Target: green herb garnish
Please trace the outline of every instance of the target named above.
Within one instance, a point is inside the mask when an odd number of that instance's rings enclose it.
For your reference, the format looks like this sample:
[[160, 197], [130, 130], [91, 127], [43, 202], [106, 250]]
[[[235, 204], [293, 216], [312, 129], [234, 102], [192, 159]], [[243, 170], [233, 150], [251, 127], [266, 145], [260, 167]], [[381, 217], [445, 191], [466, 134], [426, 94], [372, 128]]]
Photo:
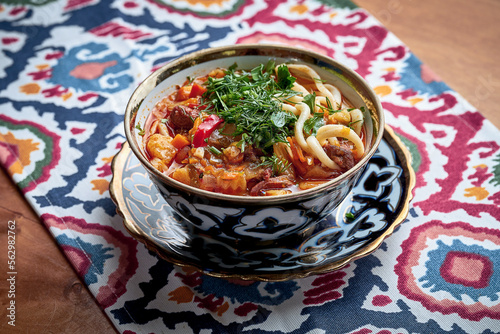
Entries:
[[[343, 110], [344, 109], [334, 109], [332, 104], [329, 98], [325, 96], [327, 105], [326, 107], [318, 104], [317, 106], [324, 112], [328, 111], [327, 112], [331, 115], [334, 114]], [[353, 109], [347, 109], [349, 111]]]
[[304, 122], [304, 126], [303, 129], [306, 134], [315, 136], [317, 132], [318, 129], [324, 125], [325, 125], [324, 117], [324, 113], [313, 113], [311, 117]]
[[213, 146], [208, 146], [207, 149], [209, 152], [215, 155], [217, 155], [217, 156], [222, 154], [222, 152], [220, 150]]
[[138, 123], [139, 124], [136, 124], [135, 128], [139, 130], [138, 134], [141, 136], [144, 136], [145, 134], [145, 130], [140, 127], [142, 126]]
[[345, 214], [345, 218], [348, 220], [354, 220], [355, 218], [354, 214], [350, 212], [349, 212]]
[[354, 128], [352, 126], [357, 123], [362, 122], [362, 120], [356, 120], [358, 121], [350, 122], [349, 121], [348, 127], [352, 129]]
[[332, 103], [328, 97], [326, 97], [327, 109], [330, 114], [331, 114], [341, 111], [339, 110], [334, 110]]
[[313, 94], [309, 94], [307, 95], [303, 98], [303, 102], [309, 107], [311, 113], [314, 113], [315, 109], [315, 101], [316, 95], [314, 92]]
[[280, 175], [284, 173], [291, 165], [291, 163], [286, 160], [281, 159], [277, 156], [274, 154], [270, 157], [263, 157], [261, 158], [262, 162], [261, 165], [264, 166], [272, 168], [273, 172], [277, 175]]
[[296, 78], [291, 75], [287, 66], [282, 65], [278, 67], [277, 74], [277, 81], [278, 87], [284, 90], [290, 89], [294, 86], [293, 85], [296, 80]]
[[231, 66], [226, 72], [225, 76], [221, 78], [208, 78], [206, 85], [207, 91], [203, 97], [203, 103], [206, 107], [205, 110], [216, 113], [220, 117], [228, 124], [235, 124], [235, 131], [230, 135], [242, 137], [238, 145], [243, 151], [247, 145], [251, 145], [262, 150], [266, 153], [271, 153], [273, 144], [280, 142], [287, 143], [286, 137], [293, 135], [294, 127], [297, 117], [291, 113], [281, 111], [281, 101], [299, 93], [290, 89], [295, 81], [285, 65], [278, 67], [277, 76], [273, 73], [274, 61], [265, 65], [262, 64], [254, 68], [250, 72], [243, 70], [236, 71], [236, 65]]

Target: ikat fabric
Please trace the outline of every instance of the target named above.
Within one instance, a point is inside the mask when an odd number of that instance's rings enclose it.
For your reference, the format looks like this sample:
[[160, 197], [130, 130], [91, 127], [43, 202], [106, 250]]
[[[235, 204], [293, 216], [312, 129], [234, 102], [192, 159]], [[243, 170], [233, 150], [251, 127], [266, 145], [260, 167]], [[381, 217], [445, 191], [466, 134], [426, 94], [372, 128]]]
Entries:
[[[500, 132], [475, 109], [444, 83], [401, 42], [368, 13], [347, 0], [276, 1], [272, 0], [149, 0], [105, 1], [93, 0], [0, 1], [0, 161], [38, 214], [118, 331], [124, 333], [318, 333], [495, 333], [500, 332]], [[128, 97], [149, 73], [181, 55], [200, 49], [239, 43], [274, 43], [292, 45], [328, 55], [354, 69], [369, 82], [379, 96], [386, 113], [386, 119], [411, 152], [417, 182], [408, 218], [375, 252], [335, 272], [283, 282], [250, 282], [218, 279], [162, 261], [127, 233], [107, 190], [112, 176], [111, 162], [124, 141], [123, 116]]]

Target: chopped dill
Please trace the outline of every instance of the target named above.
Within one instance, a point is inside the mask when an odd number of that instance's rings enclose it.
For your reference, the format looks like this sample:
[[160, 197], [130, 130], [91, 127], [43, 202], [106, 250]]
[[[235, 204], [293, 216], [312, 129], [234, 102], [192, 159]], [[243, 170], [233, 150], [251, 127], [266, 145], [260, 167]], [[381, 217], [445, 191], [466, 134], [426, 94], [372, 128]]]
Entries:
[[207, 92], [203, 96], [203, 103], [207, 111], [215, 113], [227, 123], [235, 125], [235, 131], [229, 135], [241, 136], [238, 145], [243, 151], [248, 144], [258, 148], [266, 153], [270, 153], [274, 144], [280, 142], [287, 143], [286, 137], [293, 135], [294, 127], [297, 117], [291, 113], [283, 111], [281, 107], [281, 101], [299, 93], [291, 90], [295, 79], [290, 73], [287, 67], [283, 65], [278, 67], [277, 74], [274, 74], [275, 63], [271, 61], [265, 65], [261, 64], [249, 71], [243, 70], [237, 70], [237, 64], [233, 65], [225, 72], [225, 76], [220, 78], [209, 77], [206, 83]]
[[277, 156], [274, 153], [272, 156], [268, 157], [263, 157], [261, 158], [262, 162], [260, 165], [272, 168], [273, 172], [277, 175], [280, 175], [284, 173], [291, 165], [291, 163], [286, 160], [281, 159]]

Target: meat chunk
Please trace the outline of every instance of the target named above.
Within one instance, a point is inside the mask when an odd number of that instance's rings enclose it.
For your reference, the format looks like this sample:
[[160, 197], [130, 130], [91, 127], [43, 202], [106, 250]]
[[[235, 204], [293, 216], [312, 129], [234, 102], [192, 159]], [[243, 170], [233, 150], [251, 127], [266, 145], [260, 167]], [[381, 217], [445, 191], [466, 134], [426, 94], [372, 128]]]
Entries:
[[250, 192], [250, 196], [255, 196], [264, 195], [266, 190], [273, 189], [283, 189], [291, 186], [295, 184], [291, 180], [284, 176], [277, 176], [279, 177], [274, 177], [264, 180], [253, 186]]
[[355, 164], [354, 156], [350, 150], [334, 145], [325, 145], [324, 149], [327, 155], [344, 171], [351, 169]]
[[234, 124], [225, 123], [220, 126], [212, 132], [210, 136], [207, 141], [208, 145], [213, 146], [219, 149], [222, 149], [228, 147], [233, 143], [239, 141], [242, 137], [232, 135], [235, 131], [236, 128]]
[[225, 135], [222, 133], [222, 129], [220, 129], [216, 128], [210, 135], [207, 140], [207, 145], [215, 147], [219, 149], [222, 149], [231, 145], [232, 142], [234, 142], [234, 137]]
[[264, 155], [263, 154], [262, 150], [250, 146], [246, 148], [245, 147], [244, 154], [245, 160], [251, 162], [256, 162], [260, 161], [260, 156]]
[[178, 105], [173, 108], [170, 116], [171, 124], [176, 128], [180, 128], [189, 129], [193, 127], [194, 121], [199, 115], [199, 111], [195, 109], [191, 108], [187, 106], [182, 106]]

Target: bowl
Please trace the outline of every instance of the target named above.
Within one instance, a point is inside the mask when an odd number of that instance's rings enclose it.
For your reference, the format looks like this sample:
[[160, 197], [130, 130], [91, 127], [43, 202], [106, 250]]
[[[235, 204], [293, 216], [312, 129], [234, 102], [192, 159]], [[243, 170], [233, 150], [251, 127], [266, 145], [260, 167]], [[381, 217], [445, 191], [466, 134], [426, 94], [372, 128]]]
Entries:
[[[237, 45], [211, 48], [195, 52], [181, 57], [160, 68], [146, 78], [133, 93], [126, 107], [125, 120], [125, 128], [126, 138], [134, 154], [146, 170], [152, 181], [171, 208], [183, 218], [182, 223], [189, 232], [203, 235], [244, 248], [250, 248], [277, 242], [278, 240], [306, 233], [310, 227], [321, 221], [337, 207], [351, 190], [381, 141], [384, 129], [384, 116], [382, 107], [375, 93], [357, 73], [329, 57], [303, 49], [279, 45], [254, 44], [256, 45]], [[250, 69], [271, 59], [278, 64], [286, 62], [310, 65], [325, 80], [335, 85], [356, 108], [364, 107], [366, 146], [364, 156], [355, 166], [340, 176], [319, 186], [310, 189], [283, 195], [259, 197], [230, 195], [202, 190], [179, 182], [165, 175], [153, 167], [147, 158], [138, 128], [143, 129], [148, 116], [157, 102], [172, 92], [189, 77], [203, 76], [216, 67], [228, 68], [236, 62], [239, 68]]]

